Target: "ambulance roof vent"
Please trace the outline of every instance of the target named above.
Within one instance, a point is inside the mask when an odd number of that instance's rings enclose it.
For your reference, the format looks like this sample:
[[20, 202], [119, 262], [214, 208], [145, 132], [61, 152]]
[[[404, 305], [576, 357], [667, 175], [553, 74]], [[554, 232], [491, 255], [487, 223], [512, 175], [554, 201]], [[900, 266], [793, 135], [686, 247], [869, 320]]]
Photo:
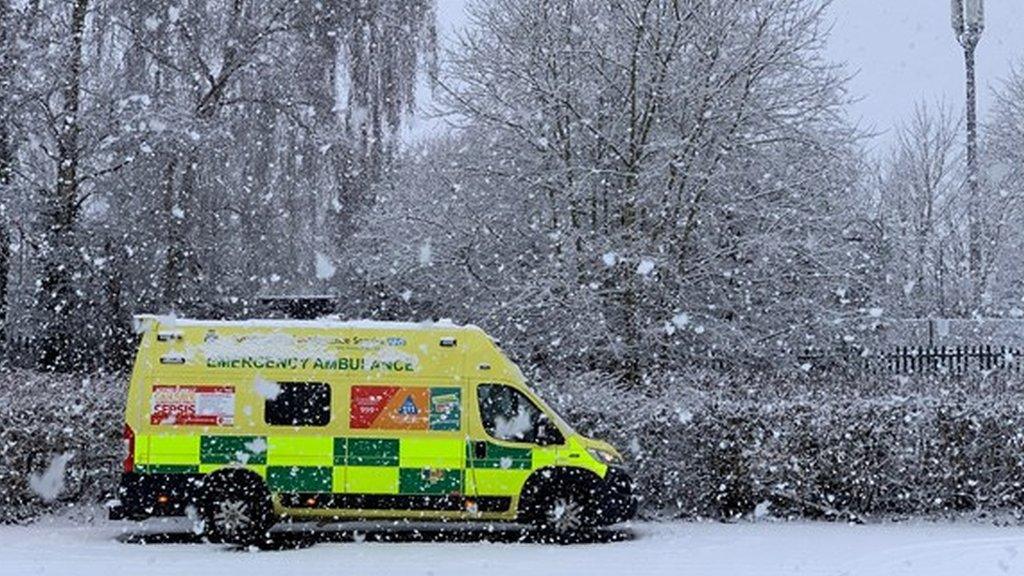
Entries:
[[453, 347], [457, 346], [457, 339], [454, 337], [442, 337], [439, 343], [441, 347]]
[[162, 331], [157, 333], [157, 340], [161, 342], [174, 341], [178, 341], [183, 339], [183, 334], [180, 332], [164, 332]]

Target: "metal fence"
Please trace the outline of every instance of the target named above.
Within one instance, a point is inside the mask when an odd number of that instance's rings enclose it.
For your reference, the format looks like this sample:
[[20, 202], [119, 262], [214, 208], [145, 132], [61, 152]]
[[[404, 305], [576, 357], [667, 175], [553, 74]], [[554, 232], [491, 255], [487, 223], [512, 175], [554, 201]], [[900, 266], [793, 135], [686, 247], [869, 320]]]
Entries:
[[893, 374], [897, 375], [926, 374], [962, 375], [970, 373], [983, 373], [997, 371], [1017, 374], [1021, 373], [1024, 356], [1021, 349], [1003, 346], [983, 345], [985, 346], [927, 347], [898, 346], [879, 353], [864, 354], [853, 351], [845, 353], [827, 353], [819, 351], [806, 351], [798, 356], [799, 362], [807, 369], [830, 371], [836, 369], [858, 369], [877, 374]]

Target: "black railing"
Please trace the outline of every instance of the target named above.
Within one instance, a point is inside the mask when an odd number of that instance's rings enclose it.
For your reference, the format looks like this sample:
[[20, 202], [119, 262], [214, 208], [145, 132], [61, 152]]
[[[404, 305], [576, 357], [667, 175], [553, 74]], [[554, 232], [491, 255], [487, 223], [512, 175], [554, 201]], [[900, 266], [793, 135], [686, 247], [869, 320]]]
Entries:
[[819, 351], [807, 351], [798, 356], [799, 363], [807, 368], [827, 371], [840, 368], [850, 368], [863, 370], [873, 373], [898, 374], [943, 374], [956, 375], [997, 371], [1021, 373], [1024, 359], [1021, 349], [1003, 346], [986, 345], [982, 346], [932, 347], [920, 347], [900, 346], [877, 353], [827, 353]]

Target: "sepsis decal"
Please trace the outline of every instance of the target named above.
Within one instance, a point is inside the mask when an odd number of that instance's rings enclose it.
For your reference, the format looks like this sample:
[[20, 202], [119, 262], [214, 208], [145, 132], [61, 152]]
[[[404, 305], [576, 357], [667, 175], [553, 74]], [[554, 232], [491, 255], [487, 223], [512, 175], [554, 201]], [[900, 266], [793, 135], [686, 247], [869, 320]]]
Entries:
[[350, 428], [355, 429], [445, 431], [454, 431], [460, 429], [460, 388], [422, 388], [375, 385], [352, 386], [350, 405]]
[[154, 385], [151, 400], [150, 424], [155, 425], [185, 425], [230, 426], [234, 425], [235, 405], [235, 390], [233, 386], [202, 386]]

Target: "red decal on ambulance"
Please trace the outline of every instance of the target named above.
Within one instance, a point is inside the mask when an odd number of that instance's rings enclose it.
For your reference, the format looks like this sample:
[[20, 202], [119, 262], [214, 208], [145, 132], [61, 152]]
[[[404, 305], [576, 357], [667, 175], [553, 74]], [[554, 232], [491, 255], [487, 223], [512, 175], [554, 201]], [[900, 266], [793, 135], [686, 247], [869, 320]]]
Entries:
[[152, 425], [189, 425], [230, 426], [234, 425], [235, 407], [235, 388], [231, 386], [154, 385], [151, 400], [152, 404], [151, 408], [150, 421]]
[[350, 429], [371, 429], [375, 421], [400, 388], [396, 386], [353, 386], [351, 390], [350, 413]]
[[353, 386], [350, 409], [350, 428], [357, 429], [400, 430], [428, 430], [430, 421], [430, 389], [421, 387], [406, 387], [365, 385]]

